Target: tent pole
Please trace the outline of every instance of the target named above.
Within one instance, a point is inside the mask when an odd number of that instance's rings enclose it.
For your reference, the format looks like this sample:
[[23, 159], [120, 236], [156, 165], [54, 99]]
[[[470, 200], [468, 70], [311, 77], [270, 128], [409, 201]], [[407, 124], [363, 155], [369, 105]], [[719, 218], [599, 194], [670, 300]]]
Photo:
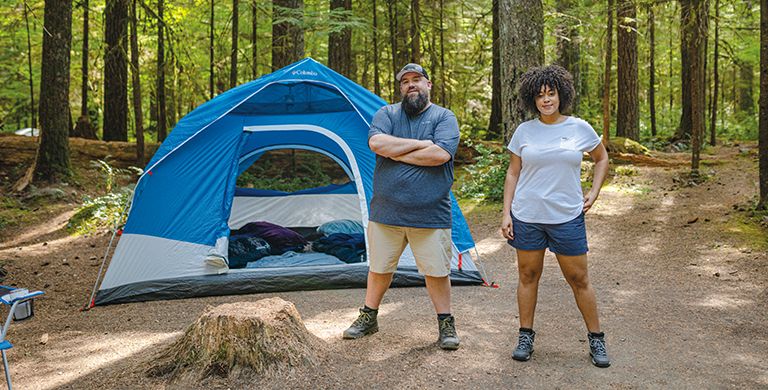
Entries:
[[[120, 217], [115, 223], [112, 235], [102, 260], [92, 292], [88, 301], [81, 310], [84, 311], [90, 310], [91, 308], [95, 306], [94, 300], [95, 296], [101, 277], [105, 264], [115, 238], [119, 230], [118, 226], [123, 219], [132, 201], [125, 204]], [[131, 196], [131, 201], [133, 198]]]

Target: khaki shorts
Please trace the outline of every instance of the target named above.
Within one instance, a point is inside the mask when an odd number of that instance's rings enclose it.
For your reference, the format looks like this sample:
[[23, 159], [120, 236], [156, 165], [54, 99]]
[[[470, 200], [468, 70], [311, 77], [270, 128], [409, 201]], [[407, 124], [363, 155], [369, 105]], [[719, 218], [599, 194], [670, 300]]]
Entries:
[[433, 277], [444, 277], [450, 275], [450, 266], [452, 255], [451, 229], [417, 228], [388, 225], [369, 221], [367, 232], [370, 252], [369, 268], [371, 272], [384, 274], [395, 272], [401, 255], [408, 243], [411, 247], [419, 273]]

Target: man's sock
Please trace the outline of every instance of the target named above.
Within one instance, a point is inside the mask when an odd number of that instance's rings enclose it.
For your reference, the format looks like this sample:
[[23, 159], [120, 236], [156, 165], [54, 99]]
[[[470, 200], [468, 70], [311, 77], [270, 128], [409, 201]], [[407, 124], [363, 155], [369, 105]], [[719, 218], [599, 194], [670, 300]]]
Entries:
[[524, 333], [534, 333], [533, 329], [531, 328], [527, 328], [521, 327], [520, 329], [519, 327], [519, 332]]
[[365, 304], [362, 310], [367, 313], [370, 313], [377, 314], [378, 310], [379, 309], [374, 309], [369, 307], [366, 305]]
[[438, 316], [438, 320], [442, 321], [443, 320], [451, 316], [451, 313], [438, 313], [437, 316]]

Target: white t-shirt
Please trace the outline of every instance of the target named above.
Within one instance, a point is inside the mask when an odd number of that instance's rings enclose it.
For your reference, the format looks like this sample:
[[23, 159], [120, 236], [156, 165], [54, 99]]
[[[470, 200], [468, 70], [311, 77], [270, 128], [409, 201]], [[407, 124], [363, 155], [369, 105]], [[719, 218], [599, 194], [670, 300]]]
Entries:
[[567, 222], [577, 217], [583, 211], [583, 193], [580, 182], [580, 169], [583, 153], [592, 151], [602, 141], [594, 129], [584, 120], [570, 116], [560, 123], [549, 125], [535, 119], [519, 124], [507, 148], [522, 159], [522, 167], [512, 203], [512, 214], [519, 220], [531, 223], [555, 224]]

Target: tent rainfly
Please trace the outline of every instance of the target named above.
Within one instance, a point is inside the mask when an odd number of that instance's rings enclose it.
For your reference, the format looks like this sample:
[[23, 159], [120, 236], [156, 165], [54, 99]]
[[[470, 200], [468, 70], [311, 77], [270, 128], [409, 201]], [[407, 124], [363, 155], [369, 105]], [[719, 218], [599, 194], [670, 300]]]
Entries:
[[[194, 109], [178, 123], [148, 164], [136, 185], [126, 224], [92, 305], [216, 295], [315, 289], [365, 287], [368, 269], [367, 256], [362, 256], [361, 261], [318, 265], [311, 262], [256, 268], [220, 268], [211, 264], [211, 259], [229, 260], [230, 232], [252, 222], [263, 221], [289, 228], [311, 228], [338, 219], [355, 220], [367, 228], [375, 157], [366, 144], [371, 118], [386, 103], [379, 97], [314, 60], [307, 58], [226, 92]], [[349, 177], [348, 185], [334, 185], [290, 193], [281, 193], [236, 188], [237, 178], [265, 152], [278, 149], [302, 149], [323, 154], [337, 163]], [[484, 282], [469, 252], [475, 246], [463, 216], [452, 194], [452, 233], [454, 253], [451, 277], [453, 284], [479, 284]], [[393, 281], [393, 286], [423, 285], [424, 279], [416, 270], [412, 252], [406, 248]]]

